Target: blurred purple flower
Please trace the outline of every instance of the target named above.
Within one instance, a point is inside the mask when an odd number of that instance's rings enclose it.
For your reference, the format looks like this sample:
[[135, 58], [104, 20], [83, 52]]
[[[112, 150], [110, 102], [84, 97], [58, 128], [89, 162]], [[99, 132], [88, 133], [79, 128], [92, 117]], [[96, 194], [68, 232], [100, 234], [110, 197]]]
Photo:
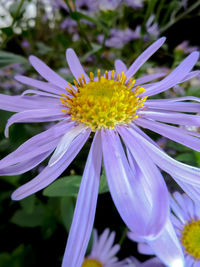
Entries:
[[15, 73], [22, 74], [24, 73], [24, 70], [20, 64], [16, 63], [15, 63], [2, 68], [0, 68], [0, 88], [8, 92], [12, 92], [20, 93], [21, 90], [24, 89], [24, 86], [20, 83], [18, 81], [14, 80], [14, 76], [17, 74]]
[[[135, 31], [130, 30], [132, 29], [127, 28], [124, 30], [115, 29], [111, 29], [110, 34], [105, 43], [106, 46], [108, 47], [121, 48], [126, 44], [133, 40], [138, 39], [141, 37], [140, 33], [141, 27], [139, 26], [137, 27], [136, 27]], [[98, 38], [99, 43], [102, 43], [104, 38], [104, 35], [99, 35]]]
[[144, 38], [146, 42], [147, 41], [150, 39], [157, 39], [160, 33], [159, 30], [158, 23], [156, 22], [154, 22], [155, 15], [151, 15], [147, 21], [146, 24], [146, 28], [147, 34]]
[[189, 54], [197, 50], [198, 50], [198, 46], [189, 46], [189, 41], [184, 41], [176, 47], [176, 50], [182, 50], [185, 54]]
[[[23, 76], [16, 76], [17, 80], [25, 84], [38, 88], [39, 90], [27, 89], [22, 96], [16, 96], [0, 95], [0, 109], [16, 112], [8, 121], [5, 131], [7, 137], [9, 128], [13, 123], [30, 122], [59, 121], [55, 126], [31, 138], [23, 144], [15, 151], [0, 161], [0, 175], [16, 175], [30, 170], [51, 155], [48, 165], [43, 171], [32, 180], [19, 188], [12, 195], [12, 200], [19, 200], [40, 190], [52, 183], [69, 165], [79, 152], [90, 135], [91, 131], [95, 132], [83, 175], [80, 187], [62, 266], [80, 267], [83, 260], [92, 229], [94, 220], [98, 193], [102, 155], [110, 192], [116, 207], [127, 227], [138, 237], [152, 240], [159, 235], [163, 234], [169, 223], [168, 191], [164, 180], [158, 167], [170, 174], [187, 191], [200, 189], [200, 174], [199, 169], [179, 162], [171, 158], [158, 147], [139, 127], [146, 128], [200, 152], [199, 133], [191, 132], [167, 124], [188, 125], [199, 125], [200, 116], [183, 113], [196, 113], [200, 107], [200, 103], [189, 103], [190, 100], [199, 102], [199, 98], [187, 96], [182, 98], [168, 99], [157, 99], [147, 100], [147, 97], [153, 96], [162, 92], [197, 75], [199, 71], [191, 71], [198, 59], [199, 54], [194, 52], [166, 77], [160, 81], [148, 84], [148, 82], [162, 77], [164, 73], [158, 73], [141, 77], [135, 81], [132, 77], [138, 70], [164, 43], [165, 38], [160, 38], [144, 51], [133, 63], [128, 69], [120, 59], [115, 61], [115, 71], [110, 71], [101, 76], [99, 69], [96, 78], [92, 72], [88, 76], [81, 65], [78, 58], [72, 49], [67, 49], [66, 56], [69, 67], [75, 78], [74, 85], [68, 83], [35, 56], [30, 56], [30, 62], [33, 66], [47, 82], [40, 81]], [[122, 139], [127, 151], [124, 150], [121, 140]], [[28, 93], [35, 94], [31, 96], [24, 96]], [[179, 251], [175, 245], [174, 253]], [[146, 91], [141, 85], [145, 86]]]

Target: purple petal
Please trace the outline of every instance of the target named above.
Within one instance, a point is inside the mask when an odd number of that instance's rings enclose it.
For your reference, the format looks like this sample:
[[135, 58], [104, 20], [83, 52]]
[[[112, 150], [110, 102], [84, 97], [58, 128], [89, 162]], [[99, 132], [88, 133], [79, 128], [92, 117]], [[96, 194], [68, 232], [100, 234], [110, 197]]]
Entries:
[[165, 78], [161, 81], [151, 87], [150, 87], [141, 95], [144, 96], [151, 96], [162, 92], [172, 87], [181, 82], [194, 66], [198, 60], [199, 54], [198, 52], [193, 52], [186, 58], [182, 61], [180, 65], [176, 68]]
[[180, 125], [195, 126], [200, 126], [200, 116], [198, 115], [191, 115], [179, 113], [171, 112], [167, 112], [149, 111], [143, 111], [139, 113], [146, 118], [152, 120], [154, 120], [162, 122], [176, 124]]
[[146, 49], [133, 63], [130, 67], [125, 74], [126, 74], [128, 80], [129, 79], [130, 79], [144, 63], [160, 48], [167, 38], [163, 37], [159, 39]]
[[18, 188], [12, 195], [12, 199], [15, 200], [19, 200], [24, 198], [42, 189], [47, 186], [51, 183], [66, 169], [76, 156], [78, 154], [82, 147], [84, 145], [90, 134], [90, 131], [85, 131], [83, 134], [78, 136], [72, 143], [69, 150], [55, 165], [51, 167], [47, 166], [42, 172], [29, 182]]
[[164, 124], [150, 120], [139, 118], [138, 117], [135, 121], [136, 124], [144, 128], [146, 128], [168, 138], [172, 140], [188, 147], [197, 151], [200, 151], [200, 144], [199, 139], [193, 136], [192, 137], [193, 132], [192, 131], [189, 133], [192, 135], [187, 134], [186, 133], [183, 129], [175, 127], [170, 125]]
[[179, 103], [179, 101], [186, 100], [192, 100], [200, 102], [200, 100], [199, 98], [191, 97], [185, 97], [183, 98], [167, 99], [163, 100], [159, 99], [155, 100], [148, 100], [144, 103], [144, 107], [149, 109], [160, 110], [164, 110], [184, 112], [200, 112], [200, 104], [198, 103], [193, 103], [185, 102]]
[[[151, 198], [146, 193], [143, 186], [146, 181], [143, 177], [138, 171], [137, 177], [134, 177], [129, 165], [122, 147], [121, 143], [117, 134], [111, 130], [102, 131], [102, 132], [102, 138], [103, 150], [104, 162], [109, 188], [114, 202], [122, 218], [128, 227], [133, 231], [137, 232], [138, 235], [144, 236], [155, 235], [161, 230], [159, 224], [161, 216], [160, 215], [160, 209], [159, 212], [159, 221], [156, 225], [154, 219], [154, 214], [153, 214], [155, 207], [153, 207], [153, 213], [148, 198]], [[140, 210], [145, 211], [141, 213]], [[151, 197], [155, 198], [154, 196]]]
[[129, 128], [130, 133], [132, 134], [132, 138], [137, 138], [138, 142], [142, 142], [145, 146], [145, 151], [146, 149], [147, 153], [155, 163], [157, 165], [162, 169], [168, 173], [172, 175], [172, 177], [178, 177], [180, 178], [182, 182], [184, 182], [195, 185], [200, 185], [200, 173], [199, 168], [196, 168], [182, 163], [175, 160], [169, 156], [164, 152], [157, 146], [150, 142], [145, 138], [141, 135], [136, 132], [136, 131]]
[[199, 75], [200, 75], [200, 71], [193, 71], [191, 72], [185, 76], [183, 80], [180, 82], [184, 82], [189, 80]]
[[36, 110], [26, 110], [15, 114], [8, 119], [5, 130], [5, 136], [8, 137], [8, 133], [9, 129], [10, 126], [15, 123], [30, 122], [41, 122], [46, 121], [44, 122], [51, 121], [56, 121], [62, 119], [64, 119], [64, 115], [62, 111], [59, 109], [40, 109]]
[[67, 83], [67, 81], [66, 81], [62, 78], [55, 72], [51, 69], [42, 61], [38, 58], [34, 56], [30, 56], [29, 59], [30, 62], [37, 72], [44, 78], [48, 81], [52, 83], [53, 84], [57, 85], [59, 87], [64, 89], [66, 87]]
[[155, 239], [151, 241], [148, 241], [148, 243], [158, 258], [159, 257], [167, 266], [176, 267], [184, 267], [184, 258], [180, 243], [176, 235], [173, 227], [169, 219], [164, 229], [159, 236]]
[[59, 123], [53, 127], [33, 137], [28, 140], [17, 149], [1, 160], [0, 161], [0, 167], [1, 169], [16, 164], [18, 164], [29, 159], [31, 159], [36, 156], [39, 156], [41, 153], [46, 152], [54, 148], [55, 148], [61, 137], [67, 131], [73, 127], [73, 123], [67, 123], [63, 122], [65, 123]]
[[85, 168], [77, 199], [74, 215], [68, 239], [62, 264], [62, 266], [79, 267], [81, 266], [83, 261], [89, 240], [91, 234], [94, 221], [97, 200], [100, 175], [101, 163], [102, 155], [101, 146], [101, 142], [100, 137], [98, 131], [95, 135], [90, 151]]
[[[151, 259], [146, 261], [141, 264], [140, 267], [165, 267], [165, 265], [157, 258], [153, 258]], [[181, 266], [175, 266], [178, 267], [183, 267]]]
[[121, 60], [117, 59], [116, 61], [115, 59], [115, 69], [117, 74], [121, 74], [122, 72], [126, 72], [127, 71], [127, 67], [126, 66]]
[[[29, 86], [35, 87], [44, 91], [49, 92], [54, 94], [59, 95], [62, 93], [66, 93], [66, 90], [65, 92], [64, 87], [58, 87], [53, 84], [41, 81], [36, 80], [25, 76], [20, 75], [16, 75], [18, 76], [15, 76], [15, 79], [20, 82]], [[65, 82], [65, 87], [67, 84], [67, 82]]]
[[23, 96], [28, 94], [32, 94], [37, 95], [50, 97], [59, 98], [61, 97], [58, 95], [53, 94], [44, 92], [42, 91], [29, 89], [27, 90], [25, 90], [21, 95]]
[[52, 153], [53, 149], [51, 149], [51, 150], [33, 158], [32, 158], [29, 160], [21, 162], [18, 163], [13, 166], [10, 166], [6, 168], [0, 169], [0, 175], [3, 176], [18, 175], [26, 172], [34, 168], [35, 167], [45, 159]]
[[26, 110], [35, 109], [47, 108], [51, 108], [51, 109], [55, 107], [56, 108], [60, 106], [60, 104], [57, 99], [49, 98], [50, 97], [31, 96], [12, 96], [0, 94], [0, 109], [9, 111], [14, 112], [18, 112]]
[[49, 166], [53, 166], [56, 162], [58, 162], [67, 151], [71, 143], [75, 138], [86, 130], [86, 127], [82, 124], [78, 124], [80, 125], [75, 126], [65, 133], [59, 142], [59, 143], [56, 148], [52, 156], [49, 161]]
[[156, 74], [152, 74], [146, 75], [140, 78], [136, 79], [136, 81], [134, 85], [134, 87], [138, 85], [141, 85], [153, 80], [160, 78], [166, 75], [166, 73], [154, 73]]
[[85, 78], [85, 79], [88, 83], [89, 79], [88, 75], [85, 72], [76, 54], [73, 49], [72, 50], [71, 48], [66, 50], [66, 56], [69, 67], [73, 75], [78, 82], [78, 78], [82, 76], [80, 75], [83, 74]]
[[[150, 255], [154, 255], [154, 253], [148, 244], [144, 243], [138, 243], [138, 252], [141, 254]], [[131, 240], [131, 234], [130, 232], [129, 237]], [[134, 242], [134, 239], [133, 240]]]
[[[141, 172], [141, 176], [143, 180], [144, 184], [143, 189], [147, 195], [149, 200], [151, 204], [151, 213], [153, 218], [151, 220], [148, 224], [148, 230], [152, 232], [152, 234], [157, 234], [161, 231], [165, 224], [167, 218], [169, 214], [168, 191], [166, 185], [162, 176], [160, 172], [147, 154], [143, 145], [137, 139], [132, 137], [132, 135], [127, 128], [123, 127], [118, 127], [118, 130], [125, 144], [129, 149], [131, 153], [133, 158], [136, 162]], [[162, 198], [159, 197], [162, 195]]]

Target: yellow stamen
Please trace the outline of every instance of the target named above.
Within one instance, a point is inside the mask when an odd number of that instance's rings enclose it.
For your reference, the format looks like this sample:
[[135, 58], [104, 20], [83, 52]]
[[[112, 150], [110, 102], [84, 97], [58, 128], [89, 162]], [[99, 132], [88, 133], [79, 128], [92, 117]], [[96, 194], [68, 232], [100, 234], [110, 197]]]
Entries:
[[90, 79], [92, 83], [94, 80], [94, 73], [90, 72]]
[[83, 262], [81, 267], [103, 267], [103, 265], [98, 261], [94, 259], [85, 259], [84, 262]]
[[[111, 72], [110, 80], [107, 70], [105, 73], [105, 77], [100, 75], [100, 69], [97, 73], [98, 80], [94, 82], [94, 74], [90, 71], [90, 81], [86, 83], [84, 76], [82, 74], [78, 79], [79, 85], [76, 80], [73, 84], [77, 87], [77, 91], [67, 88], [66, 89], [70, 94], [70, 96], [62, 94], [61, 103], [66, 106], [66, 110], [64, 112], [69, 114], [73, 120], [82, 123], [91, 128], [92, 132], [103, 128], [114, 129], [117, 125], [128, 124], [138, 117], [138, 109], [142, 108], [147, 97], [140, 97], [141, 93], [143, 93], [145, 89], [142, 87], [137, 86], [133, 92], [131, 89], [135, 81], [131, 78], [126, 85], [126, 81], [127, 77], [124, 73], [118, 74], [116, 80], [114, 79], [115, 71]], [[69, 88], [73, 88], [72, 84]]]
[[195, 220], [197, 221], [192, 221], [186, 224], [181, 232], [182, 232], [181, 238], [181, 242], [185, 250], [185, 253], [190, 255], [194, 257], [196, 261], [197, 260], [200, 260], [200, 220]]

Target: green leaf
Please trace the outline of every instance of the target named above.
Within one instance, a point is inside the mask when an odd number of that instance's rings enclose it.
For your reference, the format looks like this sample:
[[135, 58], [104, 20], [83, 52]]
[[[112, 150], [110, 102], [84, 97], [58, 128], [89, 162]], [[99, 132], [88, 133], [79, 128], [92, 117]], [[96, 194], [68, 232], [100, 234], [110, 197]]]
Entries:
[[13, 53], [7, 52], [0, 50], [0, 67], [4, 67], [11, 64], [18, 63], [22, 64], [26, 64], [28, 63], [27, 58], [26, 60], [23, 56], [17, 55]]
[[22, 207], [23, 210], [28, 214], [29, 214], [33, 213], [34, 209], [34, 207], [36, 199], [35, 195], [32, 195], [20, 201], [20, 203]]
[[64, 177], [59, 179], [45, 189], [44, 188], [43, 195], [50, 197], [70, 196], [76, 196], [78, 193], [81, 180], [82, 176], [67, 176], [69, 177]]
[[104, 193], [109, 192], [108, 183], [107, 185], [107, 180], [105, 172], [103, 172], [103, 174], [101, 176], [99, 188], [99, 194], [103, 194]]
[[61, 216], [63, 220], [64, 224], [65, 227], [68, 232], [69, 232], [73, 217], [74, 209], [75, 208], [74, 199], [73, 197], [64, 197], [62, 198], [61, 199], [60, 206], [61, 212]]
[[24, 209], [16, 211], [12, 218], [11, 217], [11, 222], [21, 227], [35, 227], [40, 226], [42, 225], [45, 218], [45, 214], [44, 209], [41, 205], [39, 205], [34, 208], [34, 212], [32, 213], [27, 213]]

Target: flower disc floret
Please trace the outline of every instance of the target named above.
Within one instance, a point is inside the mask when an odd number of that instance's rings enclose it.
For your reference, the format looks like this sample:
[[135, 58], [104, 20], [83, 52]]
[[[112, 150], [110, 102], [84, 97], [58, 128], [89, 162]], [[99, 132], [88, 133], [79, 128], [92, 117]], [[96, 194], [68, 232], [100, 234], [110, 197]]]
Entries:
[[103, 267], [103, 265], [98, 261], [94, 259], [85, 259], [81, 267]]
[[182, 230], [181, 242], [184, 247], [186, 253], [192, 256], [197, 260], [200, 260], [200, 220], [196, 220], [198, 221], [193, 221], [185, 225], [183, 231]]
[[61, 102], [65, 108], [63, 111], [71, 115], [72, 120], [82, 123], [89, 127], [94, 131], [104, 128], [114, 129], [116, 125], [123, 124], [128, 124], [138, 117], [137, 112], [143, 105], [147, 97], [140, 98], [140, 94], [144, 92], [145, 88], [137, 86], [133, 91], [132, 88], [135, 82], [132, 78], [126, 83], [126, 75], [123, 73], [117, 75], [116, 79], [114, 79], [115, 73], [113, 70], [111, 73], [110, 78], [108, 78], [109, 74], [106, 71], [104, 76], [100, 76], [100, 70], [98, 70], [98, 79], [94, 81], [94, 74], [90, 72], [90, 80], [87, 84], [83, 75], [76, 81], [74, 82], [76, 89], [70, 84], [69, 85], [71, 89], [66, 88], [69, 94], [68, 95], [62, 94]]

